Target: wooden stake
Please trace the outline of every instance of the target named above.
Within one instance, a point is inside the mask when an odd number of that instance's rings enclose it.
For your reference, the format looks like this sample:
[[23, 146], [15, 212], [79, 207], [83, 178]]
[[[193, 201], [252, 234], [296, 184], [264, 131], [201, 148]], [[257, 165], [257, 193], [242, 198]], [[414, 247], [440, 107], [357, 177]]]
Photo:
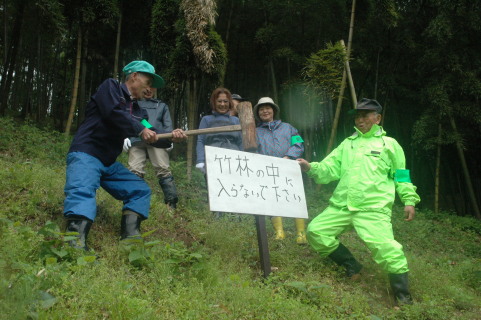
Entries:
[[242, 109], [242, 112], [239, 111], [239, 115], [238, 116], [241, 124], [242, 130], [242, 139], [243, 143], [244, 151], [249, 152], [256, 152], [257, 148], [256, 133], [255, 122], [251, 103], [247, 101], [243, 102], [240, 102], [237, 107], [239, 110]]
[[[242, 135], [244, 151], [249, 152], [256, 152], [257, 148], [255, 122], [251, 103], [247, 101], [238, 104], [237, 108], [239, 113], [239, 117], [242, 129]], [[265, 216], [259, 215], [255, 215], [256, 227], [258, 242], [260, 260], [264, 278], [266, 278], [270, 275], [271, 269], [270, 259], [267, 236], [266, 227]]]
[[[240, 125], [235, 125], [193, 130], [185, 131], [186, 136], [190, 136], [202, 134], [213, 133], [236, 131], [242, 131], [242, 138], [244, 151], [254, 153], [257, 151], [257, 147], [255, 123], [251, 102], [246, 101], [238, 104], [237, 108], [239, 113]], [[256, 226], [258, 241], [260, 260], [264, 278], [266, 278], [270, 275], [271, 269], [270, 258], [268, 246], [265, 216], [259, 215], [255, 215]], [[172, 138], [172, 133], [166, 133], [164, 134], [157, 134], [157, 138]]]

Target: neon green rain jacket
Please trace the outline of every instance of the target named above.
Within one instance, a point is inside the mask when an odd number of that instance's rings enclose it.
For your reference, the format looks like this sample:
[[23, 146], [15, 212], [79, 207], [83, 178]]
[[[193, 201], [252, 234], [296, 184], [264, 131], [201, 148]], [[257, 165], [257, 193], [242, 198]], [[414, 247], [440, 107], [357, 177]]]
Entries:
[[368, 211], [383, 212], [390, 215], [395, 197], [395, 189], [404, 205], [414, 205], [420, 202], [420, 198], [416, 191], [416, 187], [410, 182], [409, 171], [405, 169], [405, 156], [402, 148], [396, 140], [387, 136], [383, 128], [375, 124], [368, 133], [363, 134], [356, 128], [356, 132], [351, 136], [347, 138], [321, 162], [311, 163], [311, 168], [308, 172], [308, 176], [313, 177], [316, 183], [325, 184], [336, 180], [340, 180], [330, 200], [330, 205], [338, 207], [346, 207], [351, 211]]

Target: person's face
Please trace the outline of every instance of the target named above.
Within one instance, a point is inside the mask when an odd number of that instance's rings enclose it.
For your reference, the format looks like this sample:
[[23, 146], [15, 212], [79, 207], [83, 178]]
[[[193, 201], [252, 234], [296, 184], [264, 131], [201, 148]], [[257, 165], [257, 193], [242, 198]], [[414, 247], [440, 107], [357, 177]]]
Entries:
[[229, 100], [226, 94], [225, 93], [220, 93], [215, 101], [215, 106], [214, 111], [218, 112], [216, 113], [224, 114], [228, 112], [229, 112], [230, 106]]
[[133, 98], [138, 99], [143, 99], [150, 94], [152, 95], [152, 93], [148, 93], [153, 90], [152, 84], [153, 80], [152, 77], [146, 74], [136, 72], [132, 74], [132, 85], [130, 89]]
[[154, 97], [156, 95], [157, 89], [158, 88], [149, 87], [151, 88], [148, 88], [145, 92], [144, 98], [146, 99], [150, 99]]
[[374, 124], [379, 124], [382, 116], [374, 111], [368, 110], [361, 110], [356, 112], [355, 119], [355, 125], [363, 134], [369, 132]]
[[258, 115], [262, 122], [272, 122], [274, 118], [274, 112], [273, 108], [269, 105], [261, 105], [258, 110]]

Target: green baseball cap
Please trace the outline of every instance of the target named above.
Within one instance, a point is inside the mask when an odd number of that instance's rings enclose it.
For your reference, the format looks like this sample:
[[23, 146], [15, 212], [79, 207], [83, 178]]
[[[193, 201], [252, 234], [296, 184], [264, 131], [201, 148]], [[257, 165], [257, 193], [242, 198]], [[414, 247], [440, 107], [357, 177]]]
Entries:
[[128, 64], [123, 68], [123, 72], [125, 76], [135, 72], [139, 72], [149, 74], [153, 77], [153, 80], [152, 87], [156, 88], [160, 88], [164, 87], [165, 83], [164, 79], [155, 73], [155, 68], [149, 63], [145, 61], [141, 60], [136, 60], [138, 61], [133, 61]]

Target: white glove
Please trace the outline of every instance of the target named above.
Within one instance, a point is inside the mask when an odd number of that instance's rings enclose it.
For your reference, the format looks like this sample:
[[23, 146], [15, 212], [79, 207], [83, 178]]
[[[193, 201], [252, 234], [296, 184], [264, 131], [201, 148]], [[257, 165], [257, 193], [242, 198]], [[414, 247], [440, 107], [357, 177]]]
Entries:
[[167, 152], [173, 151], [171, 150], [174, 148], [174, 144], [172, 143], [170, 147], [165, 149]]
[[123, 150], [124, 152], [128, 152], [128, 151], [131, 146], [131, 142], [129, 138], [125, 138], [123, 146]]
[[205, 170], [205, 163], [197, 163], [196, 166], [197, 170], [198, 169], [203, 173], [207, 172]]

